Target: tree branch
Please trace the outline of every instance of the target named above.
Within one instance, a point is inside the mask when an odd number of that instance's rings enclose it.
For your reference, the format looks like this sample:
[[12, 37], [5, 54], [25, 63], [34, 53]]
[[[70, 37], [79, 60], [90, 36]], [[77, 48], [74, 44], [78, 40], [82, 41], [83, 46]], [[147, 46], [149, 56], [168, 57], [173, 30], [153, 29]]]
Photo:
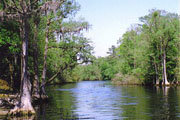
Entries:
[[[66, 0], [60, 0], [60, 2], [54, 1], [48, 1], [46, 2], [41, 6], [37, 9], [36, 10], [32, 10], [30, 14], [33, 13], [37, 13], [37, 12], [41, 13], [45, 11], [46, 10], [53, 11], [54, 13], [56, 9], [57, 10], [65, 1]], [[37, 2], [39, 1], [37, 0], [36, 0]]]
[[10, 10], [11, 12], [12, 9], [18, 12], [18, 13], [22, 13], [21, 10], [19, 10], [14, 0], [10, 1], [10, 3], [8, 3], [4, 0], [2, 0], [3, 6], [3, 10], [5, 10], [9, 11]]
[[12, 0], [15, 7], [16, 8], [14, 8], [17, 12], [22, 13], [18, 8], [15, 1], [13, 0]]
[[45, 82], [44, 85], [51, 83], [58, 75], [58, 73], [59, 75], [61, 71], [58, 71], [57, 73], [53, 75], [50, 79]]
[[33, 5], [37, 3], [38, 2], [40, 1], [38, 0], [34, 0], [36, 1], [31, 2], [31, 5]]
[[0, 21], [4, 21], [4, 19], [12, 20], [16, 20], [19, 21], [20, 19], [20, 15], [15, 13], [10, 14], [6, 14], [4, 11], [0, 11]]

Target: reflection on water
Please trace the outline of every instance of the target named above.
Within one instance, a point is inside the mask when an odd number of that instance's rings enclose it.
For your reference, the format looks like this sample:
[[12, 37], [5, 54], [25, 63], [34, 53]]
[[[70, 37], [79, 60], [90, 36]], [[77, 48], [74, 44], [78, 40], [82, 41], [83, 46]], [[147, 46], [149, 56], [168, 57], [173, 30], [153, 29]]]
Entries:
[[86, 120], [127, 120], [131, 119], [142, 120], [176, 120], [180, 119], [180, 100], [179, 102], [180, 96], [180, 87], [166, 87], [162, 88], [158, 87], [129, 86], [114, 86], [110, 84], [106, 81], [97, 81], [93, 82], [89, 81], [90, 82], [82, 82], [74, 84], [69, 84], [58, 86], [49, 86], [47, 89], [50, 99], [48, 103], [43, 103], [37, 107], [38, 115], [34, 118], [40, 120], [77, 120], [81, 119]]
[[[76, 86], [76, 84], [65, 84], [67, 85], [57, 86], [50, 86], [47, 90], [50, 99], [48, 103], [49, 104], [42, 104], [38, 107], [40, 107], [39, 113], [37, 117], [38, 119], [43, 120], [72, 120], [77, 119], [75, 112], [74, 114], [75, 106], [75, 98], [73, 96], [72, 91], [71, 93], [70, 89], [74, 89]], [[62, 89], [62, 91], [60, 90], [58, 89]]]
[[163, 88], [155, 87], [130, 86], [112, 86], [109, 82], [99, 81], [94, 82], [82, 82], [75, 84], [68, 84], [60, 86], [52, 87], [47, 88], [51, 97], [50, 103], [42, 109], [47, 113], [43, 115], [40, 113], [39, 119], [45, 120], [49, 119], [53, 120], [62, 119], [70, 120], [72, 119], [105, 120], [133, 119], [138, 119], [136, 120], [143, 119], [147, 120], [158, 119], [171, 119], [173, 120], [180, 119], [179, 98], [180, 98], [179, 89], [178, 87], [167, 87]]
[[7, 117], [8, 120], [35, 120], [35, 116], [33, 114], [32, 116], [20, 117]]

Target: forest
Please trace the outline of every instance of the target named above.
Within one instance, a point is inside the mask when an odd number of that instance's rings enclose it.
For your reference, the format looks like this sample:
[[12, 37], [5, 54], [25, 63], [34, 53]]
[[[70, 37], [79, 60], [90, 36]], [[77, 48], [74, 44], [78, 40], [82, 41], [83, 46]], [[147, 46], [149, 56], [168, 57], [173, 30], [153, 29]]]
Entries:
[[91, 24], [83, 18], [78, 19], [75, 17], [80, 8], [79, 4], [73, 0], [40, 0], [28, 0], [24, 1], [10, 0], [0, 0], [0, 89], [3, 91], [11, 91], [15, 93], [19, 93], [19, 102], [13, 106], [9, 114], [13, 115], [22, 114], [34, 114], [35, 111], [32, 105], [32, 100], [43, 100], [48, 99], [45, 87], [50, 84], [58, 84], [88, 80], [111, 80], [113, 84], [120, 85], [178, 85], [180, 80], [180, 24], [179, 15], [175, 13], [170, 13], [166, 11], [153, 9], [149, 11], [148, 15], [139, 18], [140, 24], [131, 25], [130, 27], [117, 42], [117, 45], [113, 45], [109, 49], [107, 57], [100, 57], [96, 58], [93, 54], [93, 48], [92, 41], [83, 34], [91, 28]]
[[79, 20], [74, 19], [75, 15], [80, 8], [79, 4], [72, 0], [47, 1], [29, 0], [27, 1], [1, 0], [0, 5], [1, 10], [0, 15], [1, 20], [0, 25], [0, 75], [2, 86], [1, 84], [2, 89], [9, 89], [20, 92], [20, 102], [9, 113], [16, 114], [21, 113], [26, 114], [35, 112], [32, 106], [31, 101], [31, 97], [38, 99], [46, 99], [47, 97], [45, 90], [45, 86], [53, 81], [59, 83], [71, 81], [70, 76], [72, 71], [77, 65], [89, 62], [93, 58], [92, 53], [93, 48], [89, 39], [83, 36], [83, 31], [87, 31], [91, 25], [82, 18], [78, 19]]
[[180, 78], [180, 22], [178, 14], [168, 12], [163, 10], [159, 10], [151, 9], [148, 15], [139, 18], [141, 24], [135, 24], [130, 27], [117, 42], [117, 46], [113, 45], [112, 46], [107, 53], [110, 54], [106, 57], [100, 57], [95, 59], [91, 64], [85, 65], [81, 65], [76, 68], [76, 76], [79, 72], [79, 78], [76, 80], [112, 80], [113, 83], [122, 85], [125, 84], [148, 85], [162, 85], [179, 84]]

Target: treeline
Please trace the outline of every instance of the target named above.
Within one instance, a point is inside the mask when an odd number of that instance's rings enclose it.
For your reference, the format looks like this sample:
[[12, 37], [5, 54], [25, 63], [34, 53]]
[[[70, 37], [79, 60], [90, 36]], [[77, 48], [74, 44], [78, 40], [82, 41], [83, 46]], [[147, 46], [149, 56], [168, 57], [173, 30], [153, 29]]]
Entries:
[[123, 34], [122, 38], [119, 39], [117, 47], [113, 46], [109, 49], [109, 56], [102, 58], [98, 58], [91, 64], [83, 66], [78, 66], [78, 71], [83, 71], [79, 74], [82, 74], [81, 78], [77, 79], [94, 80], [112, 80], [116, 84], [135, 84], [162, 85], [177, 84], [180, 80], [180, 23], [179, 16], [176, 14], [167, 12], [163, 10], [151, 10], [149, 14], [145, 16], [140, 18], [141, 24], [133, 25], [127, 32]]
[[71, 75], [72, 75], [72, 71], [77, 65], [90, 62], [93, 58], [92, 53], [93, 48], [89, 39], [83, 36], [83, 33], [89, 29], [90, 25], [88, 22], [81, 18], [77, 20], [75, 17], [76, 14], [80, 8], [80, 5], [74, 0], [29, 0], [24, 1], [10, 0], [1, 0], [0, 5], [0, 79], [2, 79], [0, 83], [3, 83], [2, 80], [9, 84], [15, 92], [15, 90], [20, 91], [20, 99], [18, 104], [11, 110], [10, 114], [27, 114], [35, 112], [31, 103], [31, 97], [38, 99], [46, 99], [47, 97], [45, 90], [45, 86], [49, 83], [53, 83], [72, 82]]

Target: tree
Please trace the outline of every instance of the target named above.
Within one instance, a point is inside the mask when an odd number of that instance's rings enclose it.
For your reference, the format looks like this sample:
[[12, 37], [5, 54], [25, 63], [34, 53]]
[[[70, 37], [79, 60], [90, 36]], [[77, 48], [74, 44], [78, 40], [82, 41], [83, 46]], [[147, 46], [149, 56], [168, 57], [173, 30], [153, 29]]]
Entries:
[[33, 41], [32, 43], [33, 55], [33, 63], [34, 73], [34, 77], [32, 91], [32, 96], [38, 98], [40, 98], [40, 87], [39, 72], [39, 67], [38, 62], [39, 64], [38, 59], [39, 54], [38, 49], [38, 30], [40, 22], [40, 16], [36, 14], [36, 15], [33, 16], [33, 21], [34, 19], [33, 24], [34, 22], [32, 30], [34, 31], [33, 38], [32, 37]]
[[[60, 30], [58, 29], [62, 29], [62, 21], [70, 15], [77, 11], [80, 8], [78, 7], [80, 6], [76, 5], [76, 2], [70, 1], [64, 1], [63, 6], [62, 5], [60, 9], [54, 9], [54, 11], [53, 12], [46, 10], [48, 11], [45, 11], [46, 26], [45, 37], [44, 55], [43, 65], [42, 76], [41, 78], [42, 80], [40, 88], [40, 95], [42, 99], [47, 98], [47, 96], [45, 90], [46, 79], [47, 63], [47, 58], [49, 46], [49, 41], [50, 37], [54, 36], [53, 34], [58, 32], [58, 34]], [[52, 81], [61, 71], [60, 69], [56, 74], [51, 77], [48, 81]], [[72, 33], [70, 30], [69, 33], [71, 32]]]
[[15, 20], [19, 22], [20, 26], [20, 34], [22, 41], [22, 46], [21, 65], [21, 78], [20, 97], [20, 101], [19, 103], [10, 113], [14, 114], [19, 113], [27, 114], [30, 113], [35, 113], [35, 112], [31, 103], [31, 93], [30, 95], [31, 89], [31, 85], [30, 81], [28, 77], [28, 70], [27, 72], [28, 64], [28, 52], [29, 32], [29, 27], [30, 29], [29, 19], [38, 12], [40, 12], [40, 13], [48, 9], [49, 10], [55, 11], [64, 1], [65, 0], [61, 0], [57, 2], [55, 1], [48, 1], [44, 3], [40, 6], [38, 4], [39, 0], [31, 0], [23, 1], [25, 0], [20, 1], [8, 0], [10, 1], [5, 0], [1, 0], [0, 3], [1, 8], [2, 8], [0, 12], [0, 17], [1, 21], [11, 20]]
[[4, 22], [0, 23], [0, 58], [0, 78], [7, 81], [11, 86], [13, 88], [19, 88], [19, 87], [18, 83], [20, 82], [19, 77], [19, 75], [20, 67], [18, 66], [20, 57], [20, 42], [19, 31], [18, 27], [19, 27], [17, 23], [12, 21], [8, 21], [10, 22]]
[[117, 56], [119, 56], [119, 69], [120, 67], [119, 73], [114, 78], [122, 82], [127, 83], [128, 80], [132, 82], [136, 80], [140, 82], [137, 83], [145, 84], [164, 85], [168, 85], [171, 83], [176, 83], [178, 80], [178, 67], [179, 61], [178, 63], [179, 55], [179, 22], [178, 15], [173, 13], [169, 13], [165, 11], [159, 10], [152, 10], [149, 14], [145, 16], [140, 18], [141, 24], [136, 25], [135, 27], [127, 31], [122, 37], [119, 41], [120, 45], [116, 48]]
[[[153, 63], [156, 73], [156, 84], [159, 84], [159, 78], [161, 78], [163, 82], [161, 82], [165, 85], [169, 85], [168, 79], [168, 75], [167, 68], [168, 68], [167, 63], [171, 61], [172, 61], [172, 59], [168, 59], [171, 55], [169, 54], [170, 50], [172, 53], [171, 54], [177, 55], [176, 49], [178, 49], [174, 46], [171, 45], [176, 44], [175, 39], [176, 33], [178, 30], [177, 31], [178, 21], [178, 16], [175, 14], [169, 13], [165, 11], [160, 11], [156, 10], [158, 11], [154, 11], [147, 16], [144, 17], [144, 23], [145, 23], [143, 27], [144, 30], [148, 36], [148, 40], [151, 47], [152, 54], [150, 56], [154, 62]], [[172, 69], [169, 69], [169, 71], [172, 71]], [[158, 76], [161, 75], [162, 75], [162, 77]]]
[[90, 62], [91, 60], [92, 49], [91, 43], [88, 39], [83, 36], [83, 30], [87, 30], [89, 25], [88, 22], [84, 21], [85, 20], [74, 21], [70, 20], [70, 21], [63, 22], [61, 25], [61, 27], [56, 29], [60, 37], [60, 39], [59, 40], [54, 42], [52, 40], [49, 44], [48, 54], [47, 61], [48, 65], [49, 63], [48, 70], [48, 74], [52, 74], [52, 77], [49, 78], [46, 83], [53, 82], [53, 81], [57, 76], [61, 81], [58, 82], [62, 82], [70, 81], [73, 79], [69, 79], [71, 75], [72, 71], [77, 65]]

